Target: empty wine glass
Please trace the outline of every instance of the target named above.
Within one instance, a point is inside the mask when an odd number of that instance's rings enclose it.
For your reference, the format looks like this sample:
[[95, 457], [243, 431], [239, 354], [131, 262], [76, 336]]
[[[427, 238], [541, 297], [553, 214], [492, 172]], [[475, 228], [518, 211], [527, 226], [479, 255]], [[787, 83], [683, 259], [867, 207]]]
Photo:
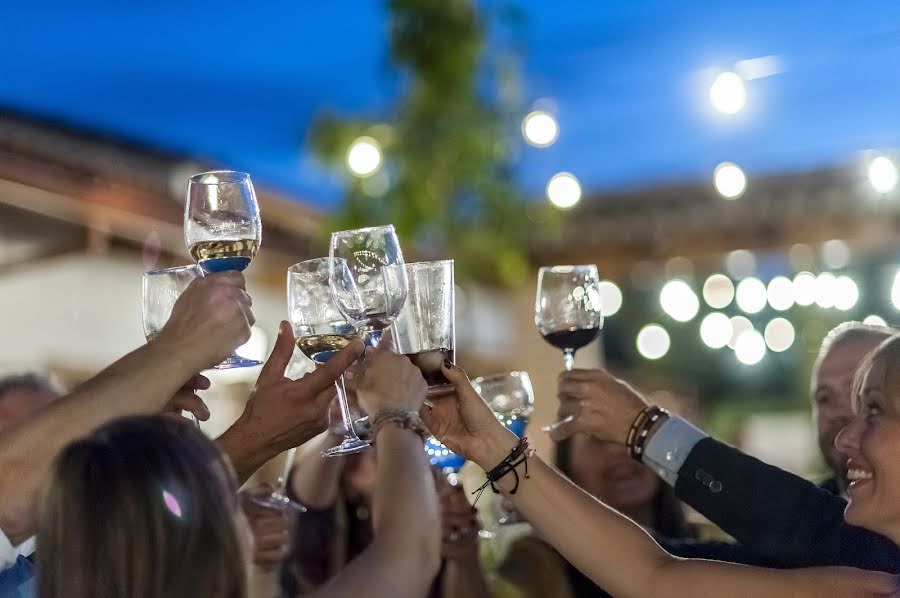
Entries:
[[577, 350], [593, 341], [598, 337], [603, 325], [603, 320], [599, 290], [599, 275], [595, 265], [559, 265], [550, 267], [542, 267], [539, 271], [535, 307], [535, 322], [541, 334], [546, 341], [564, 352], [564, 368], [570, 371], [574, 366], [574, 355]]
[[[318, 258], [293, 265], [289, 268], [287, 276], [287, 295], [289, 315], [297, 341], [297, 347], [310, 359], [321, 366], [356, 337], [356, 329], [343, 315], [336, 302], [331, 289], [331, 279], [337, 280], [342, 303], [356, 312], [362, 309], [359, 295], [353, 293], [354, 286], [345, 262], [342, 258]], [[342, 375], [340, 381], [336, 382], [337, 398], [340, 405], [345, 437], [341, 444], [324, 451], [323, 456], [337, 456], [358, 452], [370, 446], [368, 442], [361, 440], [355, 431]]]
[[[184, 238], [192, 257], [205, 274], [230, 270], [242, 271], [248, 267], [260, 247], [262, 228], [257, 200], [250, 176], [246, 173], [225, 170], [201, 173], [190, 177], [185, 205], [184, 226]], [[235, 354], [216, 366], [217, 369], [223, 369], [258, 366], [263, 362], [245, 358]]]
[[[192, 281], [202, 276], [200, 269], [195, 265], [187, 265], [151, 271], [144, 273], [142, 283], [142, 321], [145, 337], [149, 343], [156, 337], [169, 319], [175, 304], [180, 296]], [[191, 414], [194, 424], [200, 426], [195, 416]]]
[[368, 346], [376, 346], [384, 330], [389, 327], [404, 305], [407, 293], [407, 280], [403, 257], [396, 233], [392, 225], [387, 225], [332, 233], [329, 256], [333, 260], [337, 258], [343, 259], [347, 269], [340, 267], [332, 272], [330, 283], [335, 302], [346, 319], [355, 325], [360, 336]]
[[[475, 378], [472, 382], [473, 388], [484, 399], [501, 423], [520, 438], [524, 436], [528, 422], [534, 410], [534, 392], [528, 373], [523, 371], [513, 371], [513, 372], [497, 374]], [[502, 525], [513, 522], [513, 514], [501, 507], [502, 514], [497, 518], [497, 522]]]

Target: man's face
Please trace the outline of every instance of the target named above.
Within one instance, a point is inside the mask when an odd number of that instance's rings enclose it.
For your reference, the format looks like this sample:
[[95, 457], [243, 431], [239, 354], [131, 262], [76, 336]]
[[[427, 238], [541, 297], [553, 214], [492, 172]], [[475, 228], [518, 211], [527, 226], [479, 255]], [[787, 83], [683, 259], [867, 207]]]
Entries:
[[835, 473], [842, 488], [846, 488], [846, 457], [835, 448], [835, 437], [853, 418], [851, 403], [851, 391], [853, 376], [859, 364], [868, 353], [879, 345], [883, 338], [866, 336], [844, 340], [831, 347], [822, 362], [814, 383], [813, 400], [813, 412], [817, 427], [820, 450], [829, 468]]
[[12, 389], [0, 395], [0, 431], [19, 423], [57, 398], [57, 394], [49, 390], [41, 389], [23, 388]]

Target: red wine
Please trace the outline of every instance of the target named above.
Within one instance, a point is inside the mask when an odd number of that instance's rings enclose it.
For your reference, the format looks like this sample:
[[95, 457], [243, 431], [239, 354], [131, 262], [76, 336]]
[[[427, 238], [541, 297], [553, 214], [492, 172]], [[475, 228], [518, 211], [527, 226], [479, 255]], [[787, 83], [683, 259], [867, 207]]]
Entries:
[[440, 348], [409, 354], [405, 354], [411, 361], [414, 365], [420, 369], [429, 387], [442, 385], [451, 383], [445, 377], [441, 368], [444, 360], [448, 358], [451, 362], [455, 362], [453, 350]]
[[600, 327], [591, 327], [589, 328], [576, 328], [565, 330], [543, 333], [543, 338], [553, 346], [562, 350], [576, 350], [585, 346], [595, 340], [599, 335], [600, 331]]

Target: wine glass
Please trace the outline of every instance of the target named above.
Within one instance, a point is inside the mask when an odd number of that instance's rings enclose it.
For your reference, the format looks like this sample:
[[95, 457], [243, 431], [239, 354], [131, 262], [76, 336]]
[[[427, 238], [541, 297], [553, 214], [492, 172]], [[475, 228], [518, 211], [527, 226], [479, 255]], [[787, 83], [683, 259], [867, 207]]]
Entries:
[[[143, 331], [148, 342], [152, 342], [169, 319], [174, 306], [180, 296], [192, 281], [202, 276], [202, 272], [198, 266], [192, 265], [181, 266], [151, 271], [144, 273], [142, 283], [142, 315]], [[199, 423], [195, 416], [190, 414], [194, 422], [199, 428]]]
[[392, 327], [392, 338], [396, 351], [407, 356], [415, 366], [419, 368], [429, 387], [433, 388], [449, 384], [442, 370], [442, 363], [446, 359], [455, 364], [455, 293], [453, 260], [442, 260], [405, 264], [408, 286], [406, 300]]
[[[472, 382], [474, 390], [484, 399], [501, 423], [520, 438], [524, 436], [528, 422], [534, 410], [534, 392], [528, 373], [523, 371], [513, 371], [513, 372], [497, 374], [475, 378]], [[497, 520], [501, 525], [513, 522], [511, 513], [503, 509], [502, 514]]]
[[[349, 344], [356, 335], [355, 327], [342, 315], [331, 289], [331, 279], [336, 280], [342, 302], [357, 312], [362, 309], [360, 296], [354, 292], [354, 286], [345, 262], [342, 258], [318, 258], [293, 265], [287, 271], [287, 295], [289, 315], [297, 341], [297, 347], [310, 359], [320, 365], [325, 363], [338, 351]], [[368, 442], [360, 439], [354, 428], [342, 375], [340, 381], [336, 382], [337, 396], [341, 409], [345, 437], [341, 444], [324, 451], [323, 456], [339, 456], [358, 452], [370, 446]]]
[[329, 258], [333, 260], [337, 258], [344, 260], [345, 267], [340, 265], [332, 272], [330, 283], [335, 302], [345, 318], [356, 326], [358, 333], [367, 345], [376, 346], [380, 340], [384, 330], [389, 327], [404, 305], [407, 293], [407, 279], [403, 256], [393, 225], [387, 225], [332, 233], [330, 245]]
[[[244, 271], [248, 266], [260, 247], [262, 229], [256, 195], [248, 173], [224, 170], [201, 173], [190, 177], [185, 205], [184, 226], [184, 238], [191, 255], [205, 274], [230, 270]], [[261, 366], [260, 361], [245, 358], [236, 354], [214, 367], [221, 369]]]
[[599, 288], [599, 275], [595, 265], [559, 265], [550, 267], [543, 267], [539, 269], [535, 308], [535, 322], [541, 334], [546, 341], [564, 352], [564, 366], [567, 371], [573, 369], [575, 352], [597, 338], [603, 325]]

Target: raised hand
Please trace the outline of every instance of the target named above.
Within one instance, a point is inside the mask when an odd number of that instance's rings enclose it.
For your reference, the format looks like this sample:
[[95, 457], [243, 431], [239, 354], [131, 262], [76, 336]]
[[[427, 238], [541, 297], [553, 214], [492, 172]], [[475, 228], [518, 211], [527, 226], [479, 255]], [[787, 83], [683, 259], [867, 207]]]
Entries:
[[487, 469], [493, 468], [501, 460], [515, 447], [518, 441], [517, 437], [500, 423], [489, 407], [475, 391], [463, 370], [446, 360], [442, 366], [443, 373], [453, 386], [452, 390], [442, 394], [434, 393], [429, 395], [429, 405], [422, 409], [421, 414], [423, 420], [431, 433], [455, 453], [475, 462]]
[[261, 485], [241, 493], [241, 505], [247, 518], [254, 540], [253, 563], [264, 572], [270, 572], [276, 570], [289, 553], [291, 546], [290, 523], [290, 511], [286, 509], [277, 509], [260, 505], [253, 497], [268, 496], [272, 491], [271, 486]]
[[643, 397], [627, 383], [614, 377], [602, 369], [577, 369], [559, 374], [558, 393], [560, 401], [558, 413], [559, 421], [545, 428], [556, 442], [579, 432], [587, 433], [599, 439], [624, 444], [631, 426], [637, 416], [647, 405]]
[[188, 363], [193, 371], [199, 371], [210, 367], [232, 354], [234, 350], [249, 339], [251, 326], [256, 322], [250, 307], [252, 302], [246, 291], [245, 280], [240, 272], [230, 271], [210, 275], [194, 280], [185, 290], [174, 305], [171, 316], [154, 341], [155, 345], [165, 347], [173, 357]]
[[390, 338], [387, 334], [382, 337], [378, 347], [366, 349], [365, 366], [363, 372], [356, 379], [356, 393], [360, 406], [372, 416], [385, 409], [397, 409], [407, 411], [418, 411], [424, 402], [427, 390], [427, 385], [419, 369], [412, 364], [408, 358], [394, 352]]
[[264, 439], [266, 445], [277, 452], [289, 449], [304, 443], [324, 430], [327, 424], [328, 405], [335, 396], [335, 382], [350, 365], [354, 363], [363, 350], [361, 341], [355, 340], [338, 352], [325, 364], [297, 380], [292, 380], [283, 375], [292, 355], [295, 341], [290, 325], [282, 320], [274, 349], [262, 370], [244, 411], [235, 426], [239, 426], [242, 433], [256, 439]]
[[442, 546], [442, 557], [446, 559], [469, 560], [477, 561], [479, 533], [481, 528], [476, 509], [469, 503], [462, 485], [450, 485], [443, 476], [438, 474], [436, 480], [441, 508]]
[[162, 416], [182, 418], [182, 411], [189, 411], [197, 420], [202, 421], [208, 420], [210, 416], [209, 410], [205, 403], [196, 393], [197, 390], [207, 390], [210, 386], [210, 380], [201, 374], [197, 374], [180, 389], [176, 393], [165, 406], [161, 412]]

